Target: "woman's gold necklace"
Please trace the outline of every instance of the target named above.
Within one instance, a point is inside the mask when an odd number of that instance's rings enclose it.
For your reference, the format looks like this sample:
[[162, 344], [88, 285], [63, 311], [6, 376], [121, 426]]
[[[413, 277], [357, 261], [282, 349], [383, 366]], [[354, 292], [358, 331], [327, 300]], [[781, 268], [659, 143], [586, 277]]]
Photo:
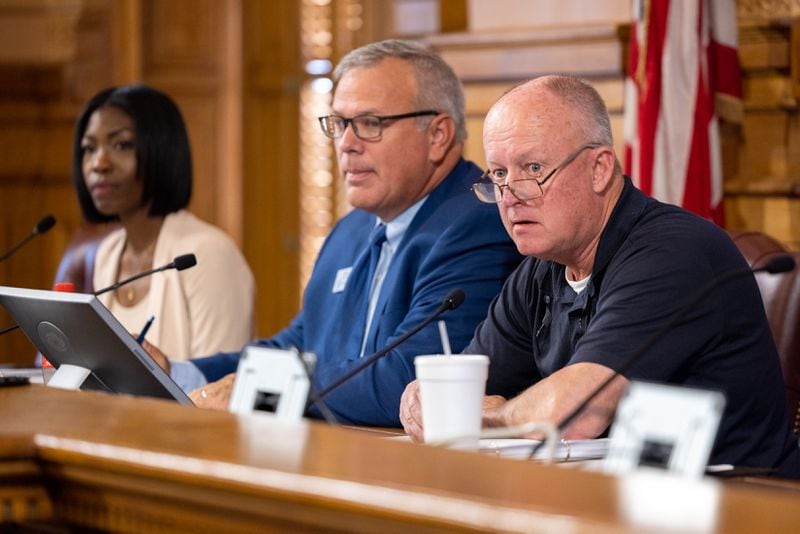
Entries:
[[[136, 294], [134, 286], [132, 284], [128, 284], [125, 288], [121, 288], [124, 302], [127, 305], [132, 305], [136, 298]], [[138, 256], [143, 257], [147, 260], [147, 265], [143, 266], [146, 268], [152, 264], [152, 252], [155, 246], [155, 240]], [[137, 266], [141, 271], [143, 262], [139, 261]]]

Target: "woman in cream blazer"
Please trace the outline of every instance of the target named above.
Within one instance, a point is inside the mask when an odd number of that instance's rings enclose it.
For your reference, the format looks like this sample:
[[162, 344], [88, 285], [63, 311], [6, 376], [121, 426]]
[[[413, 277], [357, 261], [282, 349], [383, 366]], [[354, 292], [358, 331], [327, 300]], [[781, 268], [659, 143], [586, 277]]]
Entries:
[[93, 289], [100, 289], [145, 271], [171, 262], [176, 256], [192, 253], [197, 257], [197, 265], [184, 271], [169, 270], [146, 277], [102, 295], [100, 299], [130, 332], [139, 332], [150, 317], [155, 317], [146, 339], [177, 360], [239, 349], [253, 337], [255, 288], [252, 273], [236, 246], [224, 232], [185, 211], [191, 197], [192, 173], [188, 136], [180, 111], [167, 95], [143, 84], [105, 89], [91, 99], [76, 124], [73, 152], [73, 179], [84, 216], [89, 223], [118, 222], [120, 227], [101, 241], [94, 259]]

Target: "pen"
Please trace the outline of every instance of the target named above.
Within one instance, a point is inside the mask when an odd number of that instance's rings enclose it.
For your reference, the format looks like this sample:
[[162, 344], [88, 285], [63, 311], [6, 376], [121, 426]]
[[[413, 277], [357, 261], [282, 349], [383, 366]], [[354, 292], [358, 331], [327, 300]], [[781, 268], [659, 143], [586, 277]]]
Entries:
[[151, 326], [155, 318], [155, 316], [151, 316], [146, 323], [142, 329], [136, 341], [140, 344], [144, 341], [145, 337]]

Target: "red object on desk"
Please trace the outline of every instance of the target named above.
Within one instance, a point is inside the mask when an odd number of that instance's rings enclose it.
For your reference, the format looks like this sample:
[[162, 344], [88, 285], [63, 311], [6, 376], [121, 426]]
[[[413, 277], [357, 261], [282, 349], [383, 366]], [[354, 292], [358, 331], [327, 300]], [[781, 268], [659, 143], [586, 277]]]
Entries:
[[75, 284], [72, 282], [57, 282], [54, 286], [54, 290], [62, 292], [75, 292]]

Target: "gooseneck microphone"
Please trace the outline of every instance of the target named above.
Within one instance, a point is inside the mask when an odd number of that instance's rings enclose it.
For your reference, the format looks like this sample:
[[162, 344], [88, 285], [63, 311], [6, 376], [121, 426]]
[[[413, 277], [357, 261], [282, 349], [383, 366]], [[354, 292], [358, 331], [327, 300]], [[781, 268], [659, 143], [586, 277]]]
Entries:
[[36, 224], [30, 233], [21, 241], [15, 245], [0, 257], [0, 262], [4, 261], [13, 255], [18, 250], [26, 244], [32, 239], [38, 235], [43, 234], [50, 230], [55, 225], [56, 221], [55, 217], [51, 215], [47, 215], [38, 222]]
[[[93, 295], [97, 296], [116, 289], [129, 283], [149, 275], [159, 272], [171, 269], [175, 269], [179, 271], [187, 269], [196, 265], [197, 261], [194, 254], [186, 254], [174, 258], [172, 262], [157, 268], [142, 272], [129, 278], [120, 281], [110, 286], [94, 292]], [[12, 324], [4, 328], [0, 329], [0, 336], [20, 327], [16, 324]]]
[[[598, 386], [573, 410], [558, 424], [557, 428], [559, 435], [579, 416], [585, 411], [591, 402], [611, 384], [613, 380], [627, 371], [651, 348], [685, 318], [686, 314], [720, 285], [734, 279], [761, 272], [776, 274], [792, 271], [795, 267], [795, 261], [792, 256], [785, 254], [771, 258], [763, 265], [759, 267], [729, 271], [711, 281], [694, 295], [692, 299], [671, 316], [670, 320], [652, 335], [647, 340], [642, 346], [623, 362], [615, 372]], [[534, 446], [529, 457], [532, 458], [541, 446], [543, 441]]]
[[[4, 261], [13, 255], [18, 250], [26, 244], [32, 239], [38, 235], [43, 234], [50, 230], [55, 225], [56, 221], [55, 217], [51, 215], [47, 215], [38, 221], [30, 233], [21, 241], [15, 245], [0, 257], [0, 262]], [[18, 328], [18, 324], [13, 324], [0, 329], [0, 336], [1, 336]]]
[[311, 395], [307, 404], [307, 408], [320, 401], [347, 381], [385, 356], [440, 316], [445, 311], [457, 309], [465, 299], [465, 294], [463, 290], [459, 289], [454, 289], [449, 292], [440, 305], [432, 314], [404, 334], [382, 349], [373, 354], [368, 357], [363, 358], [362, 362], [321, 391], [316, 394]]
[[196, 265], [197, 261], [194, 254], [186, 254], [174, 258], [172, 262], [157, 268], [145, 271], [123, 280], [117, 282], [105, 288], [94, 292], [93, 295], [98, 296], [107, 292], [115, 290], [122, 286], [139, 279], [163, 271], [173, 269], [180, 271], [187, 269]]
[[0, 329], [0, 336], [17, 329], [19, 328], [19, 324], [12, 324]]

